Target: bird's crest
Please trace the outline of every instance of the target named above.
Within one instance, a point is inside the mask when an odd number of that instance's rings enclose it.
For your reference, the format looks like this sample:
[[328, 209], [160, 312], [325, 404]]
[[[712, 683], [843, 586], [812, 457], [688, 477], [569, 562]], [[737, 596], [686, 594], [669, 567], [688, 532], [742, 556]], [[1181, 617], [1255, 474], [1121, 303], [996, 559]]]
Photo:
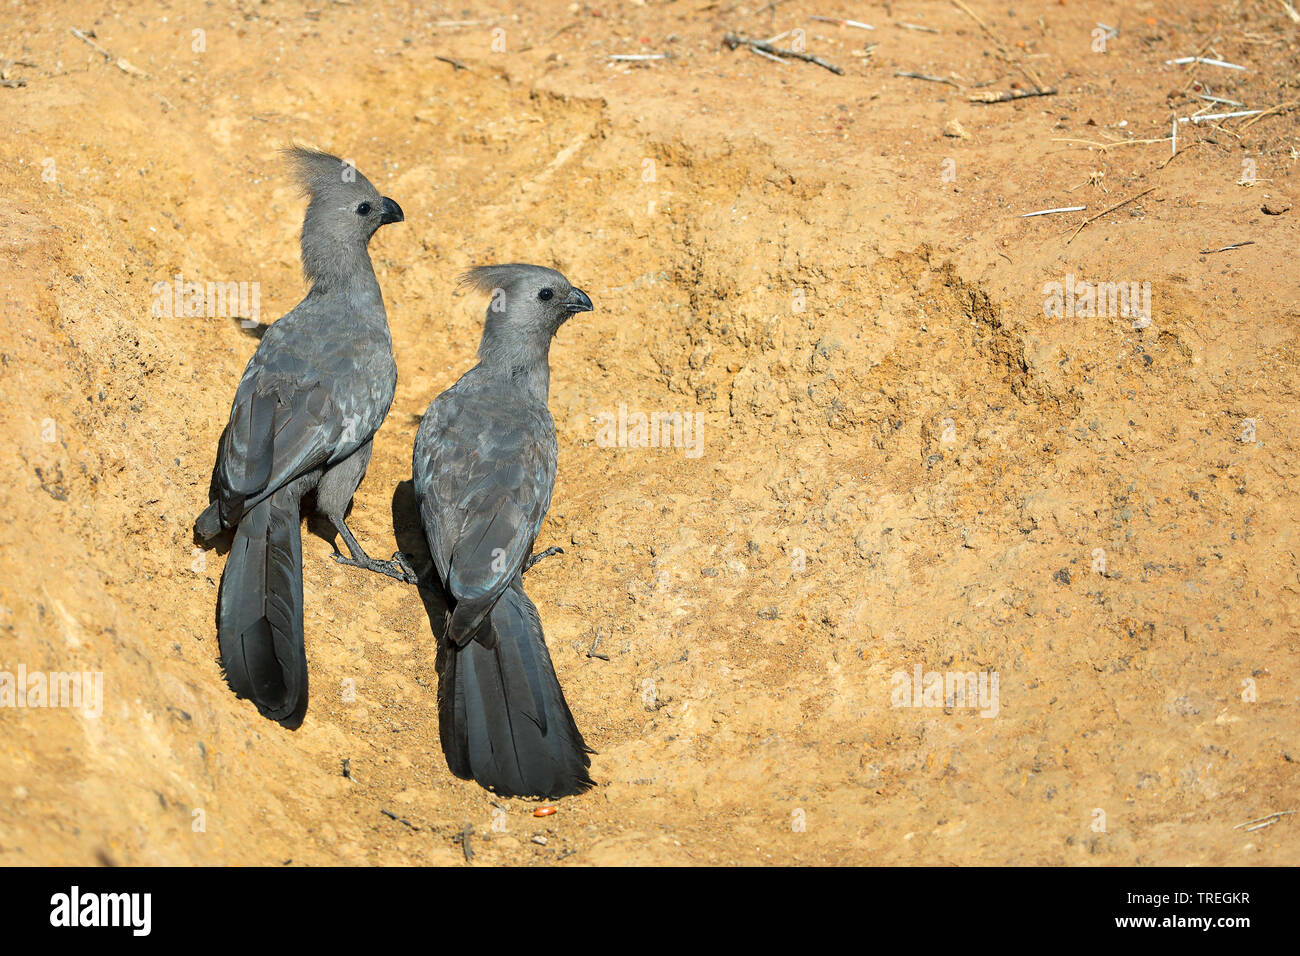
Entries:
[[503, 265], [488, 265], [476, 267], [463, 274], [460, 278], [460, 285], [487, 294], [492, 294], [495, 290], [503, 288], [510, 284], [512, 280], [520, 276], [522, 267], [515, 264], [505, 264]]
[[562, 274], [546, 267], [523, 263], [511, 263], [479, 266], [471, 269], [461, 276], [459, 285], [490, 295], [499, 289], [508, 289], [517, 282], [531, 277], [541, 280], [550, 280], [568, 287], [567, 281]]
[[283, 150], [291, 165], [304, 194], [313, 197], [319, 196], [345, 184], [369, 182], [350, 161], [346, 161], [326, 152], [295, 144]]

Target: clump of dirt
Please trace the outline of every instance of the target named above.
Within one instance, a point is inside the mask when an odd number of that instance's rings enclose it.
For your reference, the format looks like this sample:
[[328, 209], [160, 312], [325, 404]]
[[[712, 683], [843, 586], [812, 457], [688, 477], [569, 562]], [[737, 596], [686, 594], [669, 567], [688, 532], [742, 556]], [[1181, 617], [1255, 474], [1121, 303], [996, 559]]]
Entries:
[[[135, 5], [128, 19], [74, 1], [0, 21], [0, 55], [24, 62], [26, 86], [2, 89], [0, 429], [12, 448], [0, 466], [0, 672], [102, 674], [100, 707], [0, 707], [0, 863], [461, 863], [467, 823], [476, 863], [1296, 863], [1287, 820], [1248, 834], [1233, 825], [1289, 807], [1295, 780], [1297, 586], [1294, 529], [1297, 314], [1288, 268], [1294, 221], [1260, 214], [1258, 198], [1294, 193], [1295, 114], [1284, 112], [1240, 133], [1271, 186], [1239, 187], [1239, 146], [1216, 133], [1174, 162], [1051, 150], [1123, 112], [1168, 128], [1163, 53], [1199, 37], [1193, 15], [1157, 6], [1133, 43], [1152, 64], [1129, 76], [1068, 39], [1092, 30], [1095, 10], [1053, 7], [999, 27], [1075, 77], [1056, 99], [987, 106], [892, 75], [897, 67], [1012, 83], [958, 9], [923, 3], [897, 19], [935, 24], [938, 34], [889, 28], [869, 56], [856, 35], [809, 26], [809, 43], [850, 67], [841, 78], [719, 47], [725, 17], [750, 17], [753, 35], [773, 35], [813, 11], [678, 10], [662, 3], [610, 11], [538, 0], [442, 20], [412, 6], [231, 5], [229, 14]], [[449, 776], [437, 740], [433, 636], [416, 592], [335, 564], [327, 537], [304, 536], [306, 629], [313, 701], [300, 731], [266, 723], [220, 679], [213, 614], [223, 556], [195, 549], [190, 533], [237, 377], [256, 344], [233, 315], [169, 316], [154, 308], [160, 282], [255, 282], [264, 323], [301, 297], [296, 238], [303, 208], [275, 152], [295, 139], [344, 153], [408, 214], [371, 245], [393, 326], [400, 385], [350, 522], [372, 554], [411, 544], [410, 452], [420, 413], [474, 361], [484, 303], [455, 287], [466, 267], [496, 260], [553, 263], [591, 293], [598, 310], [566, 325], [552, 349], [552, 397], [562, 457], [550, 516], [538, 544], [566, 549], [529, 573], [557, 668], [602, 785], [546, 817]], [[1151, 282], [1152, 320], [1045, 315], [1044, 286], [1070, 277]], [[1014, 215], [1083, 192], [1096, 212], [1152, 181], [1160, 192], [1080, 231]], [[1250, 22], [1259, 70], [1294, 61], [1294, 31], [1272, 12]], [[672, 47], [673, 60], [610, 67], [629, 36]], [[639, 444], [634, 422], [658, 412], [690, 424]], [[70, 21], [147, 75], [120, 70], [65, 30]], [[1228, 259], [1200, 253], [1246, 235], [1260, 238]], [[601, 429], [631, 420], [630, 442]]]

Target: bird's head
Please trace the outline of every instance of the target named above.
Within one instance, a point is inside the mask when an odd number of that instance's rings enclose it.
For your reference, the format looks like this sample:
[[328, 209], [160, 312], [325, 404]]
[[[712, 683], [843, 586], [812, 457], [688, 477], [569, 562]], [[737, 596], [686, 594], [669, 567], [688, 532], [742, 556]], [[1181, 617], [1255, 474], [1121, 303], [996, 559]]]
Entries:
[[491, 296], [486, 315], [483, 345], [497, 344], [512, 351], [527, 346], [547, 348], [550, 340], [564, 323], [576, 313], [593, 310], [593, 304], [585, 291], [575, 287], [559, 272], [545, 267], [525, 264], [479, 266], [462, 276], [462, 283]]
[[294, 145], [285, 151], [294, 168], [297, 179], [309, 201], [301, 237], [304, 270], [312, 282], [329, 277], [338, 267], [350, 265], [358, 252], [363, 253], [372, 236], [383, 225], [405, 220], [402, 209], [395, 201], [381, 195], [364, 175], [351, 164], [327, 153]]

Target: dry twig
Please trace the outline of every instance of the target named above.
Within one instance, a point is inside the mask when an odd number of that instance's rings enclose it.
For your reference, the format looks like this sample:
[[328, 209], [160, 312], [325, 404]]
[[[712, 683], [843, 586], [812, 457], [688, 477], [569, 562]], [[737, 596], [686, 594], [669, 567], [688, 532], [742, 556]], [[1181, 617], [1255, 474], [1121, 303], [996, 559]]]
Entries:
[[844, 75], [844, 71], [837, 66], [817, 56], [802, 52], [775, 47], [769, 42], [755, 39], [732, 33], [727, 33], [724, 37], [724, 43], [733, 50], [740, 46], [745, 46], [754, 51], [777, 57], [803, 60], [822, 67], [838, 75]]
[[1097, 148], [1105, 152], [1112, 148], [1130, 145], [1141, 145], [1168, 142], [1168, 138], [1129, 140], [1122, 140], [1106, 143], [1079, 139], [1065, 138], [1052, 138], [1052, 142], [1074, 143], [1083, 144], [1089, 147]]
[[1249, 240], [1228, 245], [1215, 249], [1201, 250], [1201, 254], [1214, 254], [1237, 249], [1245, 246], [1254, 244], [1254, 240]]
[[1154, 191], [1158, 187], [1151, 187], [1114, 205], [1092, 217], [1082, 221], [1067, 241], [1067, 245], [1074, 239], [1085, 226], [1130, 203], [1137, 199]]
[[1202, 64], [1240, 71], [1245, 71], [1249, 68], [1245, 66], [1215, 59], [1207, 58], [1199, 56], [1178, 58], [1165, 61], [1167, 66], [1168, 65]]
[[69, 28], [72, 34], [90, 46], [125, 73], [143, 78], [149, 78], [149, 74], [139, 69], [124, 59], [116, 56], [93, 40], [89, 35], [75, 28]]
[[1286, 112], [1300, 105], [1300, 98], [1274, 106], [1261, 112], [1256, 116], [1241, 125], [1241, 129], [1245, 129], [1268, 116]]
[[1027, 213], [1021, 215], [1021, 218], [1030, 218], [1061, 213], [1086, 210], [1087, 206], [1073, 206], [1069, 207], [1059, 207], [1035, 211]]
[[999, 93], [991, 91], [973, 94], [969, 98], [969, 102], [987, 104], [1007, 102], [1031, 97], [1056, 95], [1056, 88], [1044, 88], [1040, 87], [1033, 90], [1013, 90]]
[[471, 838], [474, 832], [472, 824], [466, 823], [460, 833], [453, 837], [453, 843], [459, 843], [462, 849], [465, 861], [470, 863], [475, 855], [471, 845]]
[[869, 30], [875, 30], [874, 26], [858, 21], [815, 15], [810, 15], [810, 19], [820, 22], [830, 23], [835, 25], [852, 27]]
[[1244, 828], [1248, 832], [1264, 828], [1270, 826], [1279, 821], [1282, 817], [1295, 814], [1296, 811], [1289, 810], [1275, 812], [1256, 819], [1244, 822], [1233, 827], [1234, 830]]
[[951, 85], [960, 89], [960, 84], [949, 78], [907, 71], [896, 71], [893, 77], [902, 78], [910, 78]]
[[393, 820], [401, 823], [413, 830], [418, 831], [420, 828], [404, 818], [398, 816], [392, 812], [384, 808], [380, 808], [380, 812], [384, 815]]

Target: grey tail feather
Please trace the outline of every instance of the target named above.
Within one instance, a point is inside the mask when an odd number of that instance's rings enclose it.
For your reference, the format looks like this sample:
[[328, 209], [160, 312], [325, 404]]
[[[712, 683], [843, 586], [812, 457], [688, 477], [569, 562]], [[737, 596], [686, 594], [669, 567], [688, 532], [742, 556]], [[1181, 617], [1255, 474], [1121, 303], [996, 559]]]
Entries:
[[206, 542], [217, 536], [222, 531], [220, 513], [220, 501], [212, 501], [196, 520], [194, 528], [195, 535], [201, 540]]
[[489, 647], [494, 646], [495, 637], [491, 624], [491, 613], [501, 597], [490, 597], [486, 599], [464, 600], [457, 602], [450, 616], [448, 627], [448, 635], [459, 648], [475, 640], [479, 640]]
[[567, 705], [548, 653], [538, 613], [517, 579], [503, 594], [490, 614], [492, 645], [476, 639], [463, 648], [449, 647], [440, 700], [440, 735], [450, 770], [459, 777], [473, 780], [502, 796], [561, 797], [580, 793], [596, 785], [588, 773], [590, 752]]
[[292, 728], [300, 725], [307, 702], [307, 672], [303, 626], [303, 592], [299, 509], [296, 497], [284, 489], [250, 509], [238, 524], [223, 575], [218, 603], [218, 632], [221, 657], [227, 681], [238, 696], [252, 700], [264, 716]]

